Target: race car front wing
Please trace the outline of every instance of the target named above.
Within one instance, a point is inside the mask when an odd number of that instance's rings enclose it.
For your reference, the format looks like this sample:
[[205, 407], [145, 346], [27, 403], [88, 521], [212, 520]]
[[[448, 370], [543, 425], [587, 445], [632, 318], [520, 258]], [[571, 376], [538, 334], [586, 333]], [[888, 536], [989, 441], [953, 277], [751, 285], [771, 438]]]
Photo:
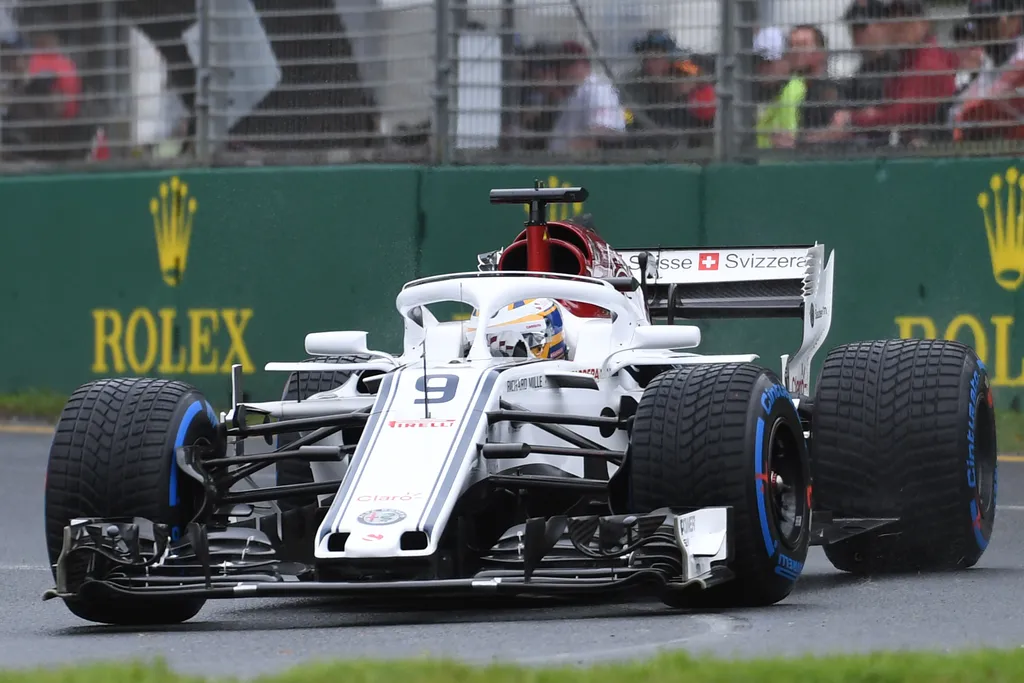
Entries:
[[[463, 578], [323, 581], [314, 567], [279, 561], [271, 524], [262, 529], [258, 518], [247, 520], [248, 525], [212, 529], [197, 523], [189, 524], [181, 540], [171, 541], [170, 527], [140, 518], [76, 519], [64, 529], [63, 547], [55, 567], [56, 587], [45, 592], [44, 599], [111, 595], [192, 596], [210, 599], [319, 596], [371, 596], [384, 599], [414, 593], [421, 596], [467, 594], [566, 596], [646, 588], [662, 592], [700, 590], [731, 580], [730, 564], [733, 557], [731, 508], [665, 509], [642, 515], [627, 515], [533, 518], [509, 530], [481, 561], [485, 568]], [[833, 520], [826, 514], [812, 523], [812, 544], [832, 543], [897, 520]]]

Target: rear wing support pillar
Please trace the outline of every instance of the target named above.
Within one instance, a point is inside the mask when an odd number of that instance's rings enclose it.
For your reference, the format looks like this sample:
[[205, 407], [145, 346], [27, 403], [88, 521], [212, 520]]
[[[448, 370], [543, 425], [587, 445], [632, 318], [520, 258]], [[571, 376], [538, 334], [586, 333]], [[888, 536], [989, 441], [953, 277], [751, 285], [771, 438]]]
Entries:
[[492, 189], [490, 193], [490, 204], [526, 204], [529, 208], [529, 219], [525, 224], [527, 236], [527, 270], [535, 272], [551, 272], [551, 260], [547, 229], [547, 203], [582, 203], [589, 195], [583, 187], [565, 188], [544, 188], [538, 179], [534, 188], [518, 189]]

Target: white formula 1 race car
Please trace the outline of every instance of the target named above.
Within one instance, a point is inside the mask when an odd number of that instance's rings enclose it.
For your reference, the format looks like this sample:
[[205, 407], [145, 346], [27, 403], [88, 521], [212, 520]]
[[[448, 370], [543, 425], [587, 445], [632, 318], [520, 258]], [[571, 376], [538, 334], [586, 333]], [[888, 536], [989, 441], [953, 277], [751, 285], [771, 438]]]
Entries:
[[[632, 590], [680, 607], [767, 606], [787, 598], [801, 574], [810, 545], [819, 545], [838, 570], [867, 573], [971, 567], [983, 554], [994, 526], [997, 449], [990, 383], [985, 367], [969, 346], [941, 340], [881, 340], [847, 344], [831, 349], [811, 390], [811, 360], [826, 338], [832, 315], [833, 259], [821, 245], [613, 250], [583, 221], [546, 221], [547, 203], [584, 201], [583, 189], [540, 187], [491, 191], [491, 202], [529, 205], [527, 227], [508, 247], [480, 256], [477, 271], [428, 277], [405, 284], [395, 301], [406, 332], [401, 355], [369, 350], [365, 331], [323, 332], [306, 336], [307, 360], [267, 364], [266, 370], [290, 373], [281, 401], [242, 402], [240, 366], [234, 367], [232, 409], [219, 415], [199, 391], [180, 381], [149, 378], [102, 379], [83, 385], [69, 399], [55, 432], [46, 481], [46, 540], [57, 586], [48, 592], [85, 621], [134, 625], [179, 622], [195, 617], [207, 599], [323, 595], [393, 597], [499, 595], [574, 596]], [[700, 330], [677, 322], [709, 317], [802, 317], [804, 341], [777, 373], [757, 363], [757, 355], [697, 355]], [[441, 322], [433, 312], [448, 301], [472, 306], [473, 318]], [[276, 465], [276, 486], [239, 489], [256, 471]]]

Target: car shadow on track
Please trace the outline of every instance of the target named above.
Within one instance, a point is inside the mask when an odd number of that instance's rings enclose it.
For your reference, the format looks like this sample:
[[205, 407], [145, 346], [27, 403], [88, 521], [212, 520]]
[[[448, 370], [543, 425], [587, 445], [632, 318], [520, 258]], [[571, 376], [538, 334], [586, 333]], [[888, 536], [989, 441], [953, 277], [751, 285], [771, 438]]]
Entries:
[[[607, 619], [617, 620], [671, 618], [720, 615], [735, 622], [734, 628], [742, 628], [751, 610], [706, 610], [671, 608], [657, 600], [639, 599], [630, 601], [566, 600], [532, 599], [528, 602], [494, 599], [461, 600], [454, 606], [451, 600], [417, 600], [398, 605], [328, 598], [320, 599], [299, 598], [294, 600], [250, 601], [246, 604], [212, 611], [213, 600], [204, 610], [210, 617], [204, 620], [202, 612], [191, 621], [178, 625], [143, 627], [124, 627], [100, 625], [84, 625], [53, 631], [54, 636], [94, 636], [133, 633], [182, 633], [214, 631], [279, 631], [313, 629], [387, 627], [466, 624], [572, 621]], [[782, 603], [766, 608], [776, 613], [804, 610], [804, 606]]]
[[[530, 623], [571, 620], [576, 621], [605, 619], [626, 620], [647, 620], [666, 617], [675, 618], [690, 615], [715, 615], [721, 611], [674, 609], [655, 601], [639, 600], [626, 602], [566, 601], [533, 600], [529, 603], [500, 600], [460, 601], [456, 607], [449, 601], [418, 600], [401, 605], [363, 602], [355, 605], [352, 600], [303, 598], [292, 601], [253, 603], [214, 613], [205, 621], [202, 612], [192, 621], [177, 625], [149, 627], [129, 627], [86, 625], [62, 629], [52, 632], [57, 636], [96, 636], [133, 633], [192, 633], [234, 631], [279, 631], [336, 628], [353, 628], [505, 623]], [[790, 610], [784, 603], [768, 609]], [[737, 619], [736, 628], [742, 628], [743, 619]]]
[[883, 587], [887, 584], [934, 579], [1004, 580], [1008, 575], [1020, 577], [1024, 570], [1006, 567], [976, 568], [965, 571], [910, 574], [866, 578], [844, 573], [813, 573], [802, 576], [789, 598], [775, 605], [760, 608], [708, 609], [684, 609], [667, 607], [656, 599], [642, 596], [634, 600], [612, 599], [485, 598], [453, 601], [449, 598], [419, 599], [399, 603], [345, 598], [308, 598], [231, 601], [211, 600], [198, 616], [185, 624], [145, 627], [124, 627], [101, 625], [74, 626], [53, 631], [56, 636], [97, 636], [130, 633], [199, 633], [211, 631], [279, 631], [336, 628], [393, 627], [456, 624], [573, 621], [604, 619], [626, 620], [696, 616], [719, 616], [734, 622], [733, 628], [743, 628], [748, 619], [764, 613], [806, 617], [818, 611], [834, 609], [834, 591], [844, 591], [868, 585]]

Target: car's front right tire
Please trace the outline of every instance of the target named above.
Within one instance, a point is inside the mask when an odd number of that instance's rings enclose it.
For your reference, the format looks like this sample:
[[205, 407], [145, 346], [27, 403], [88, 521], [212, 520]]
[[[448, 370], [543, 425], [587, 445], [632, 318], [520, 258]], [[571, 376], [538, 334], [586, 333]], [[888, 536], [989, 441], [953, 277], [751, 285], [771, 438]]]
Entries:
[[810, 480], [809, 459], [800, 419], [788, 392], [774, 373], [753, 363], [690, 365], [663, 372], [647, 386], [635, 411], [628, 460], [632, 511], [639, 514], [664, 507], [732, 507], [733, 580], [682, 596], [667, 592], [664, 600], [671, 605], [702, 607], [763, 606], [777, 603], [788, 596], [802, 571], [810, 539]]

